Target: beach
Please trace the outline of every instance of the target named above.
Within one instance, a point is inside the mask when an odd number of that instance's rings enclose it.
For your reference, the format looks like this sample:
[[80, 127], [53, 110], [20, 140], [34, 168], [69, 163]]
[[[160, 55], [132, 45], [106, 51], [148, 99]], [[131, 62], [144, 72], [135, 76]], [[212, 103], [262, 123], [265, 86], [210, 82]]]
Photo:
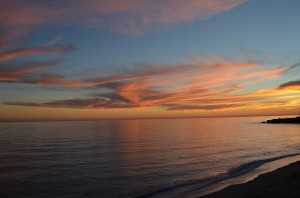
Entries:
[[239, 184], [230, 186], [222, 190], [205, 196], [201, 196], [201, 198], [228, 198], [226, 197], [235, 198], [280, 198], [286, 197], [291, 198], [295, 197], [300, 197], [300, 161], [287, 165], [272, 172], [266, 173], [259, 176], [253, 180], [243, 184]]

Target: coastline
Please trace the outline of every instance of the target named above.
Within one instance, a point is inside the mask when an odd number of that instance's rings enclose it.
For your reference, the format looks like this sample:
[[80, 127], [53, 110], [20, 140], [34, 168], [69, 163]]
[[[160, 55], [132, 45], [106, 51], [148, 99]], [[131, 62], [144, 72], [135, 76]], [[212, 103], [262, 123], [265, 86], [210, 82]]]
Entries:
[[242, 184], [237, 184], [229, 186], [222, 190], [203, 196], [199, 196], [199, 198], [217, 198], [224, 197], [239, 198], [244, 197], [251, 198], [262, 197], [266, 198], [287, 197], [291, 198], [292, 197], [300, 197], [300, 161], [297, 161], [271, 172], [265, 173], [260, 175], [253, 180], [247, 182]]
[[273, 124], [300, 124], [300, 116], [296, 116], [298, 117], [286, 118], [280, 118], [268, 120], [267, 121], [263, 121], [262, 123]]
[[[295, 168], [290, 169], [289, 167], [293, 164], [297, 164], [296, 169], [299, 173], [300, 178], [300, 154], [295, 154], [294, 156], [286, 157], [276, 160], [265, 163], [251, 171], [236, 177], [230, 178], [203, 188], [186, 193], [178, 197], [192, 198], [196, 198], [201, 197], [205, 198], [232, 197], [247, 197], [243, 193], [249, 194], [247, 190], [252, 191], [260, 189], [264, 189], [266, 184], [268, 186], [272, 184], [271, 182], [261, 183], [263, 182], [256, 183], [257, 179], [263, 177], [269, 178], [268, 174], [272, 175], [283, 168], [288, 169], [284, 173], [279, 176], [270, 178], [270, 181], [275, 182], [281, 179], [279, 177], [288, 178], [289, 176], [289, 171], [295, 172]], [[252, 182], [255, 182], [256, 189], [252, 189]], [[261, 197], [256, 195], [252, 197]], [[262, 196], [267, 198], [269, 196]], [[269, 197], [274, 197], [273, 195]], [[299, 182], [300, 185], [300, 179]], [[300, 196], [300, 190], [299, 193]]]

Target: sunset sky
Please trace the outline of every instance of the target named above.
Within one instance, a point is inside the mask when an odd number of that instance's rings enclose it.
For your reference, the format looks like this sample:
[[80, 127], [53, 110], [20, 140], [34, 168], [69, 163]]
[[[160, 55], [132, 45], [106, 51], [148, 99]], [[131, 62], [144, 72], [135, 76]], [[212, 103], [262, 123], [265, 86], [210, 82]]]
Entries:
[[300, 0], [137, 0], [0, 0], [0, 121], [61, 120], [74, 120], [130, 118], [207, 117], [269, 115], [290, 115], [299, 113], [300, 104]]

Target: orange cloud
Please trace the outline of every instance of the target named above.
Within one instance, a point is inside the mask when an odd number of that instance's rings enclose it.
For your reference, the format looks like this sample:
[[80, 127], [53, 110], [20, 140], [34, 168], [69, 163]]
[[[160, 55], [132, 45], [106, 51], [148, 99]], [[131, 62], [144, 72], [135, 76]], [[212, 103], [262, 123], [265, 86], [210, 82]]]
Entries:
[[290, 81], [286, 83], [282, 84], [277, 88], [279, 89], [289, 89], [294, 90], [292, 89], [296, 90], [300, 90], [300, 80], [296, 80], [298, 81]]
[[10, 105], [15, 105], [41, 107], [70, 108], [95, 109], [142, 108], [154, 108], [158, 107], [175, 111], [231, 111], [245, 109], [261, 109], [274, 107], [279, 104], [285, 107], [292, 106], [300, 93], [294, 90], [289, 90], [273, 88], [267, 89], [260, 89], [251, 92], [247, 91], [248, 86], [257, 83], [261, 83], [279, 78], [288, 70], [293, 69], [291, 66], [265, 70], [263, 66], [257, 62], [249, 62], [241, 63], [219, 59], [218, 62], [192, 61], [186, 64], [178, 65], [161, 65], [141, 64], [135, 67], [131, 70], [122, 70], [118, 72], [100, 77], [83, 80], [71, 81], [59, 76], [44, 76], [43, 79], [39, 79], [33, 84], [51, 85], [82, 88], [91, 87], [100, 89], [99, 93], [93, 95], [93, 98], [73, 99], [69, 99], [44, 103], [4, 103]]

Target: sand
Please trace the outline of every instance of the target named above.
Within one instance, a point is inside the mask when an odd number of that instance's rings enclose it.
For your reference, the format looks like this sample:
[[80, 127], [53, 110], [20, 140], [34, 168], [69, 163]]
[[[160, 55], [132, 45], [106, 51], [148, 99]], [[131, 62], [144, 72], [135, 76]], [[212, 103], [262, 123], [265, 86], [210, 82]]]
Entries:
[[253, 180], [243, 184], [239, 184], [230, 186], [222, 190], [209, 195], [203, 196], [200, 198], [262, 198], [300, 198], [300, 161], [299, 161], [278, 169], [272, 172], [263, 174], [259, 176]]

